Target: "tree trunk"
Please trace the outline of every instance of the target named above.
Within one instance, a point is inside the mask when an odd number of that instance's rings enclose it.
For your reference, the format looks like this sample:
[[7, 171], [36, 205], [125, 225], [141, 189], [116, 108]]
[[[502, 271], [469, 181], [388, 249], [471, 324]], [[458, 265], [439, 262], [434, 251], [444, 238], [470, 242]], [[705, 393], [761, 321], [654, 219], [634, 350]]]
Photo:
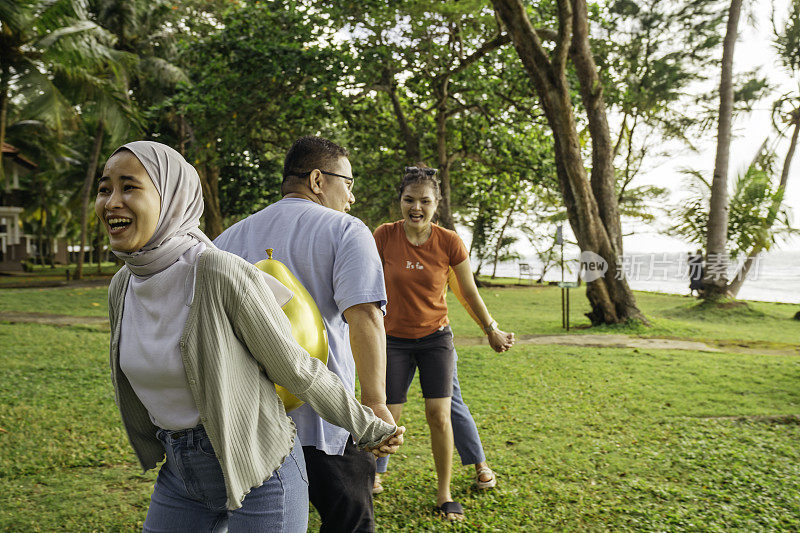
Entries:
[[178, 118], [178, 135], [179, 137], [178, 150], [181, 155], [185, 157], [186, 149], [186, 122], [184, 117], [181, 113]]
[[37, 199], [41, 202], [39, 206], [39, 225], [37, 229], [37, 242], [40, 266], [45, 267], [45, 239], [44, 235], [45, 231], [45, 226], [47, 222], [47, 204], [44, 200], [43, 187], [39, 176], [36, 172], [32, 175], [34, 188], [38, 197]]
[[422, 160], [419, 137], [413, 131], [410, 126], [402, 109], [393, 77], [389, 82], [390, 87], [388, 92], [404, 144], [407, 157], [410, 164], [415, 165]]
[[[55, 248], [56, 240], [53, 229], [51, 224], [48, 223], [44, 228], [47, 245], [48, 254], [47, 255], [47, 262], [51, 268], [55, 268], [54, 260], [55, 258]], [[49, 217], [49, 212], [45, 211]]]
[[483, 254], [479, 254], [480, 242], [485, 241], [485, 231], [484, 216], [486, 212], [483, 210], [483, 206], [479, 205], [478, 210], [478, 214], [473, 224], [471, 240], [469, 252], [469, 257], [477, 257], [477, 263], [472, 263], [474, 277], [477, 278], [483, 266], [484, 260]]
[[505, 232], [510, 223], [518, 202], [518, 197], [517, 197], [509, 210], [508, 214], [501, 229], [495, 245], [493, 265], [493, 269], [491, 277], [493, 279], [496, 277], [496, 273], [498, 261], [504, 235]]
[[[3, 65], [0, 69], [0, 150], [5, 140], [6, 134], [8, 107], [8, 94], [10, 73], [7, 66]], [[4, 164], [0, 154], [0, 190], [5, 189], [6, 182]]]
[[[740, 290], [759, 253], [765, 249], [763, 243], [757, 243], [749, 252], [747, 258], [731, 281], [728, 287], [728, 292], [735, 298]], [[790, 166], [795, 152], [800, 132], [800, 108], [794, 112], [793, 121], [794, 129], [788, 150], [784, 162], [778, 189], [780, 191], [785, 191], [788, 180]], [[771, 228], [780, 210], [781, 201], [775, 201], [771, 207], [766, 227]]]
[[80, 243], [74, 279], [81, 279], [83, 273], [84, 253], [84, 249], [87, 239], [87, 231], [89, 200], [93, 183], [95, 179], [104, 135], [104, 120], [100, 119], [97, 126], [92, 149], [82, 190], [81, 201], [81, 220]]
[[585, 1], [573, 1], [573, 32], [571, 44], [570, 56], [575, 66], [583, 104], [587, 111], [588, 123], [592, 144], [591, 188], [597, 203], [600, 217], [617, 256], [623, 256], [622, 235], [616, 188], [616, 179], [613, 164], [614, 150], [607, 118], [602, 85], [590, 46], [588, 14]]
[[51, 269], [55, 269], [55, 254], [56, 238], [51, 236], [51, 232], [48, 232], [48, 263]]
[[448, 229], [455, 230], [454, 221], [452, 216], [450, 170], [449, 170], [450, 162], [447, 151], [447, 81], [445, 81], [435, 92], [438, 103], [436, 109], [436, 114], [435, 118], [436, 124], [437, 152], [437, 165], [439, 172], [441, 195], [438, 211], [439, 217], [439, 224]]
[[723, 50], [720, 85], [720, 109], [719, 113], [717, 146], [712, 184], [707, 233], [707, 247], [703, 297], [706, 301], [716, 301], [726, 296], [728, 283], [727, 274], [728, 259], [726, 252], [728, 221], [728, 184], [727, 180], [730, 150], [733, 100], [733, 84], [732, 79], [734, 48], [737, 36], [742, 0], [731, 0], [725, 38], [723, 44]]
[[45, 265], [45, 244], [44, 229], [46, 221], [47, 212], [46, 207], [43, 207], [41, 213], [40, 218], [40, 222], [37, 233], [37, 239], [39, 250], [39, 262], [42, 267], [46, 266]]
[[203, 192], [205, 208], [204, 213], [204, 229], [207, 236], [212, 240], [222, 233], [223, 230], [222, 217], [219, 198], [219, 168], [214, 162], [206, 162], [202, 167], [202, 172], [199, 172]]
[[[593, 189], [605, 191], [614, 184], [601, 183], [590, 188], [583, 162], [566, 73], [567, 53], [572, 46], [576, 55], [586, 54], [589, 44], [575, 41], [589, 38], [583, 27], [589, 23], [580, 19], [576, 24], [579, 35], [573, 37], [574, 17], [585, 18], [586, 8], [584, 0], [558, 0], [559, 26], [558, 37], [552, 55], [543, 47], [526, 14], [524, 4], [519, 0], [492, 0], [496, 12], [507, 28], [519, 56], [537, 94], [553, 133], [557, 176], [571, 226], [582, 251], [590, 251], [600, 255], [609, 266], [605, 276], [587, 284], [587, 296], [593, 310], [587, 314], [593, 325], [623, 322], [632, 319], [648, 323], [637, 306], [633, 293], [623, 276], [618, 276], [618, 261], [614, 241], [619, 215], [610, 210], [614, 203], [604, 202], [606, 216], [617, 217], [609, 231], [604, 224]], [[611, 152], [610, 136], [592, 138], [593, 144], [608, 143], [596, 149], [598, 160], [602, 164]], [[605, 109], [595, 103], [595, 110], [588, 115], [590, 122], [599, 120]], [[599, 171], [593, 173], [593, 179], [602, 180], [613, 179], [613, 172]], [[592, 65], [584, 57], [576, 60], [583, 65], [577, 69], [588, 76], [585, 70]], [[591, 126], [590, 133], [602, 132], [602, 124]], [[593, 92], [588, 95], [593, 102], [603, 96]]]

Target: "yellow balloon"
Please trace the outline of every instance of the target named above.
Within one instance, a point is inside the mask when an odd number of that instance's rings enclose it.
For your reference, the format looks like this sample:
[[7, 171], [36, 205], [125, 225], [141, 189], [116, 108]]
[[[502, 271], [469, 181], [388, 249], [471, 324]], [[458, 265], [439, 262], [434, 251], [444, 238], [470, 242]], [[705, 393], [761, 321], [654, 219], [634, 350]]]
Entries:
[[[294, 293], [294, 297], [282, 308], [291, 323], [293, 338], [312, 356], [327, 364], [328, 352], [328, 342], [326, 329], [320, 312], [311, 296], [302, 284], [283, 263], [272, 258], [273, 249], [266, 249], [268, 258], [255, 264], [256, 267], [274, 277]], [[303, 402], [290, 393], [286, 388], [276, 384], [276, 390], [283, 403], [287, 412], [300, 406]]]

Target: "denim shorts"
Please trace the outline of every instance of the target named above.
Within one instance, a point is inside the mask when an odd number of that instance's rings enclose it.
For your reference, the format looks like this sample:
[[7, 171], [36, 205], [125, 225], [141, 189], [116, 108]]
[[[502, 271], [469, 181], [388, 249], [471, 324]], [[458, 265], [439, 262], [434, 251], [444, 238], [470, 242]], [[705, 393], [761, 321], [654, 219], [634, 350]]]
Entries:
[[405, 339], [387, 335], [387, 370], [386, 383], [388, 404], [406, 403], [407, 393], [414, 376], [415, 369], [419, 367], [420, 383], [424, 399], [451, 397], [453, 392], [453, 375], [455, 360], [455, 354], [452, 331], [448, 325], [440, 330], [419, 339]]

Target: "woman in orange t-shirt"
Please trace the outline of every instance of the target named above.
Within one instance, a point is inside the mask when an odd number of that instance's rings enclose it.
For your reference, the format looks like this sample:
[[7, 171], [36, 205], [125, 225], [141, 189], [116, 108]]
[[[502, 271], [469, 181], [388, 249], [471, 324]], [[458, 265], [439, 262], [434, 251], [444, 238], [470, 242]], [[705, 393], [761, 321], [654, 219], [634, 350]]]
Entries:
[[[435, 169], [424, 167], [407, 167], [400, 188], [402, 220], [381, 226], [373, 233], [383, 263], [388, 299], [385, 323], [387, 338], [387, 404], [395, 419], [399, 420], [409, 387], [418, 366], [426, 414], [431, 433], [431, 444], [438, 481], [436, 510], [451, 521], [463, 519], [463, 509], [459, 503], [452, 501], [450, 482], [452, 470], [453, 432], [451, 417], [455, 356], [445, 297], [449, 271], [454, 272], [466, 303], [487, 334], [491, 346], [500, 353], [514, 345], [514, 334], [501, 331], [490, 315], [475, 286], [466, 249], [456, 233], [432, 223], [440, 198], [439, 185]], [[494, 480], [493, 475], [484, 462], [483, 466]]]

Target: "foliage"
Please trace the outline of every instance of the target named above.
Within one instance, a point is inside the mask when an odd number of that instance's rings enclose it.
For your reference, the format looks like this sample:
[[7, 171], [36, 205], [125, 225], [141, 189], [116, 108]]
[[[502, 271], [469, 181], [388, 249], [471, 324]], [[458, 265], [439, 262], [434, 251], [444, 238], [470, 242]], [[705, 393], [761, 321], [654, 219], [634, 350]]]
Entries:
[[779, 31], [775, 28], [775, 47], [784, 66], [790, 70], [795, 71], [800, 70], [800, 1], [796, 0], [791, 0], [789, 8], [789, 13], [783, 31]]
[[[790, 214], [788, 208], [780, 206], [783, 192], [776, 184], [775, 154], [764, 146], [756, 158], [746, 170], [738, 175], [729, 198], [729, 214], [727, 236], [728, 253], [733, 257], [745, 256], [756, 245], [767, 251], [780, 238], [797, 232], [790, 227]], [[706, 232], [710, 191], [710, 185], [700, 173], [695, 171], [687, 171], [686, 187], [689, 192], [688, 198], [673, 209], [674, 225], [670, 228], [670, 232], [700, 246], [705, 247]], [[773, 220], [778, 224], [773, 226]]]
[[678, 140], [690, 146], [694, 145], [693, 136], [708, 124], [700, 114], [691, 111], [699, 104], [706, 105], [712, 96], [692, 90], [708, 81], [709, 68], [717, 63], [716, 54], [721, 40], [720, 31], [723, 15], [720, 2], [715, 0], [673, 2], [616, 0], [603, 5], [595, 18], [598, 28], [593, 44], [603, 80], [607, 106], [618, 117], [619, 129], [613, 142], [620, 213], [625, 218], [651, 222], [668, 195], [667, 188], [633, 185], [634, 179], [641, 173], [646, 160], [650, 165], [671, 155], [665, 149], [665, 141]]
[[[703, 90], [712, 80], [708, 73], [718, 71], [718, 54], [722, 39], [721, 31], [725, 18], [725, 3], [715, 0], [673, 2], [617, 0], [606, 5], [597, 19], [601, 30], [595, 43], [609, 105], [621, 118], [615, 146], [621, 211], [623, 215], [648, 222], [653, 220], [652, 205], [664, 205], [668, 190], [663, 188], [635, 187], [629, 191], [630, 184], [641, 171], [645, 161], [651, 163], [670, 156], [662, 147], [667, 140], [677, 139], [694, 149], [696, 136], [703, 133], [715, 123], [718, 110], [713, 106], [719, 97], [715, 90]], [[765, 79], [758, 76], [758, 72], [738, 74], [734, 96], [737, 112], [750, 110], [755, 102], [763, 97], [768, 87]]]
[[[749, 170], [738, 178], [735, 184], [730, 207], [728, 237], [734, 257], [745, 254], [756, 245], [768, 251], [779, 236], [785, 236], [791, 232], [788, 206], [779, 211], [784, 191], [776, 187], [774, 182], [776, 157], [774, 152], [762, 152]], [[768, 227], [765, 222], [777, 219], [777, 227]]]
[[[718, 0], [672, 2], [617, 0], [605, 5], [598, 19], [600, 31], [596, 39], [597, 55], [603, 75], [609, 104], [623, 115], [621, 132], [617, 142], [630, 145], [637, 127], [655, 128], [667, 139], [676, 138], [691, 144], [690, 131], [699, 125], [699, 119], [687, 111], [692, 98], [689, 88], [708, 80], [708, 69], [717, 62], [716, 56], [721, 40], [720, 29], [724, 14]], [[707, 100], [708, 95], [698, 95]]]
[[[32, 0], [24, 3], [12, 3], [0, 11], [3, 34], [1, 51], [2, 57], [3, 91], [12, 90], [12, 101], [23, 119], [41, 119], [51, 127], [58, 129], [75, 113], [63, 91], [69, 91], [74, 95], [83, 90], [106, 85], [107, 81], [97, 77], [95, 70], [113, 60], [114, 56], [108, 46], [111, 36], [90, 19], [84, 3], [79, 1], [59, 0], [51, 2]], [[89, 93], [83, 92], [85, 98]]]
[[[521, 179], [537, 181], [541, 178], [531, 171], [542, 164], [543, 156], [552, 160], [552, 154], [537, 146], [528, 146], [525, 141], [542, 136], [541, 115], [527, 89], [524, 74], [507, 46], [492, 44], [499, 33], [495, 18], [483, 4], [475, 1], [445, 4], [416, 1], [390, 4], [352, 4], [322, 7], [352, 37], [347, 44], [356, 62], [348, 72], [350, 99], [342, 103], [352, 146], [356, 148], [362, 161], [368, 162], [372, 190], [391, 191], [399, 180], [402, 167], [420, 161], [439, 168], [445, 201], [451, 208], [444, 218], [452, 214], [456, 222], [472, 226], [485, 207], [495, 215], [483, 219], [494, 225], [499, 222], [494, 217], [506, 211], [517, 195], [527, 195], [520, 190], [514, 190], [514, 182]], [[396, 213], [394, 195], [377, 196], [366, 209], [355, 206], [354, 213], [377, 225]], [[370, 114], [353, 113], [348, 105], [373, 106]]]
[[[525, 73], [488, 3], [474, 0], [438, 4], [425, 1], [334, 3], [311, 0], [180, 0], [29, 0], [0, 3], [2, 63], [8, 88], [6, 138], [39, 164], [40, 174], [24, 183], [25, 230], [46, 239], [77, 234], [78, 191], [91, 163], [92, 140], [102, 125], [101, 162], [119, 143], [142, 136], [171, 144], [183, 152], [216, 189], [206, 192], [207, 214], [216, 206], [224, 226], [278, 198], [282, 158], [290, 143], [301, 134], [322, 134], [350, 148], [356, 180], [354, 214], [372, 226], [399, 216], [394, 196], [402, 167], [422, 159], [448, 176], [453, 221], [470, 230], [480, 259], [493, 260], [531, 224], [534, 209], [564, 209], [553, 193], [557, 188], [552, 136]], [[620, 120], [614, 138], [616, 189], [622, 216], [647, 221], [658, 215], [663, 192], [657, 187], [638, 187], [633, 180], [649, 162], [658, 158], [662, 139], [678, 138], [690, 143], [700, 115], [691, 111], [710, 98], [699, 89], [717, 59], [724, 5], [721, 0], [639, 3], [619, 0], [590, 4], [592, 47], [611, 114]], [[528, 13], [536, 28], [558, 27], [557, 4], [547, 0]], [[778, 47], [791, 55], [797, 8], [796, 0]], [[533, 224], [539, 233], [543, 253], [550, 249], [550, 226]], [[576, 114], [585, 153], [590, 146], [585, 118]], [[580, 110], [584, 102], [574, 88], [570, 101]], [[567, 72], [572, 87], [578, 87], [575, 71]]]
[[[158, 107], [163, 112], [169, 112], [176, 120], [161, 128], [158, 138], [177, 145], [186, 144], [189, 160], [201, 167], [209, 164], [220, 167], [220, 201], [222, 213], [230, 217], [243, 217], [265, 201], [275, 199], [279, 193], [278, 169], [286, 149], [299, 135], [324, 131], [334, 115], [334, 102], [345, 58], [337, 47], [329, 42], [331, 35], [324, 20], [295, 2], [237, 2], [216, 13], [219, 22], [204, 35], [188, 34], [182, 38], [180, 60], [191, 82]], [[179, 133], [181, 119], [186, 120], [191, 133], [183, 137]]]
[[661, 207], [666, 201], [669, 195], [669, 191], [667, 188], [650, 185], [641, 185], [643, 186], [628, 187], [624, 190], [620, 188], [619, 204], [621, 216], [631, 219], [649, 222], [655, 221], [659, 213], [663, 211]]
[[688, 197], [674, 207], [671, 215], [675, 221], [674, 225], [668, 230], [671, 235], [678, 236], [705, 249], [707, 236], [706, 229], [708, 218], [708, 209], [710, 193], [710, 184], [700, 171], [685, 169], [684, 189], [688, 192]]

